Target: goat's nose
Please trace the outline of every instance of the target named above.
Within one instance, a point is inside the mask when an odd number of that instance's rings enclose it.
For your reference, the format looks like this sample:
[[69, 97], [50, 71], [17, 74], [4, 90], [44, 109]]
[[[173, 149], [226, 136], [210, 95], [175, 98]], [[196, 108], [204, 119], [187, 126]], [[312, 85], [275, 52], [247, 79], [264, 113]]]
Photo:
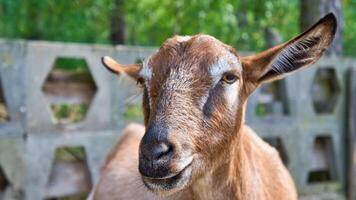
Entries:
[[139, 164], [139, 171], [143, 176], [148, 177], [153, 177], [158, 178], [167, 176], [170, 172], [170, 162], [175, 153], [174, 152], [175, 150], [174, 143], [168, 140], [169, 133], [168, 129], [163, 125], [158, 126], [155, 124], [151, 124], [146, 131], [144, 136], [141, 141], [140, 147]]
[[168, 140], [168, 129], [163, 126], [158, 126], [154, 124], [151, 124], [146, 131], [145, 135], [142, 139], [140, 149], [142, 155], [146, 160], [151, 161], [156, 161], [164, 157], [165, 158], [169, 158], [168, 154], [169, 155], [171, 155], [173, 151], [173, 145]]
[[159, 142], [161, 143], [146, 144], [141, 148], [141, 152], [145, 159], [152, 161], [157, 160], [158, 160], [165, 156], [169, 156], [173, 151], [172, 152], [173, 148], [172, 145], [167, 142]]

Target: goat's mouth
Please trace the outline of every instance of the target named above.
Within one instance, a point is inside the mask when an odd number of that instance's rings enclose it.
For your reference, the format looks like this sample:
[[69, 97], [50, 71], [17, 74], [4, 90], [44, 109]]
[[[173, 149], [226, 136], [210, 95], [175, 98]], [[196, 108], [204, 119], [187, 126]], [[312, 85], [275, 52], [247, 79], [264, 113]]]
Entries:
[[171, 174], [168, 175], [164, 177], [156, 178], [142, 176], [143, 183], [144, 183], [147, 188], [160, 196], [167, 196], [172, 194], [186, 187], [190, 179], [190, 177], [192, 170], [192, 162], [189, 163], [189, 164], [184, 167], [181, 171]]

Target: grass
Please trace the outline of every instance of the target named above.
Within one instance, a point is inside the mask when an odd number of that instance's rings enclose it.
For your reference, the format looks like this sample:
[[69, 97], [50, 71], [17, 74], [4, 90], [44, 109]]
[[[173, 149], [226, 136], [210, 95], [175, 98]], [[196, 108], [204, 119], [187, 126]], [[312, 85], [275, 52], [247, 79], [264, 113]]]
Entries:
[[56, 119], [61, 123], [75, 123], [83, 120], [88, 109], [88, 105], [87, 105], [83, 103], [81, 104], [52, 104], [51, 107], [52, 110]]
[[130, 104], [132, 105], [127, 105], [126, 109], [123, 115], [124, 119], [124, 120], [126, 123], [132, 121], [142, 121], [144, 116], [143, 115], [142, 109], [141, 105], [137, 104]]
[[86, 155], [85, 150], [83, 147], [61, 147], [63, 148], [58, 148], [55, 153], [54, 159], [57, 160], [67, 161], [80, 160], [84, 160], [86, 159]]

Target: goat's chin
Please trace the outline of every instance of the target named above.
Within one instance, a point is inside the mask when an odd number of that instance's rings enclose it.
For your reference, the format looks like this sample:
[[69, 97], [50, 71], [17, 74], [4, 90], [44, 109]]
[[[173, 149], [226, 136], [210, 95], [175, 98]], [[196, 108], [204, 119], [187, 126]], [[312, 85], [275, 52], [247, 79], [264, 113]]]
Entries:
[[154, 178], [142, 177], [143, 182], [146, 187], [151, 191], [157, 195], [161, 197], [166, 197], [176, 193], [184, 189], [189, 185], [191, 178], [192, 171], [192, 167], [193, 166], [189, 165], [188, 166], [178, 173], [174, 175], [167, 178]]

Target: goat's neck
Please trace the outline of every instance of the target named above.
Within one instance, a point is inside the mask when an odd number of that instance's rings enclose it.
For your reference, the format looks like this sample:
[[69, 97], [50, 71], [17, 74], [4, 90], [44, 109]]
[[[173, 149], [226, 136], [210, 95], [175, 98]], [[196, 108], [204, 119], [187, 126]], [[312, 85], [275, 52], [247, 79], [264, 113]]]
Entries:
[[241, 120], [241, 124], [237, 131], [237, 135], [230, 144], [221, 154], [218, 159], [214, 162], [213, 166], [201, 177], [193, 184], [192, 188], [192, 192], [195, 199], [245, 199], [249, 195], [247, 189], [247, 185], [248, 185], [246, 177], [250, 176], [248, 168], [248, 160], [246, 150], [244, 143], [243, 124], [243, 120]]

